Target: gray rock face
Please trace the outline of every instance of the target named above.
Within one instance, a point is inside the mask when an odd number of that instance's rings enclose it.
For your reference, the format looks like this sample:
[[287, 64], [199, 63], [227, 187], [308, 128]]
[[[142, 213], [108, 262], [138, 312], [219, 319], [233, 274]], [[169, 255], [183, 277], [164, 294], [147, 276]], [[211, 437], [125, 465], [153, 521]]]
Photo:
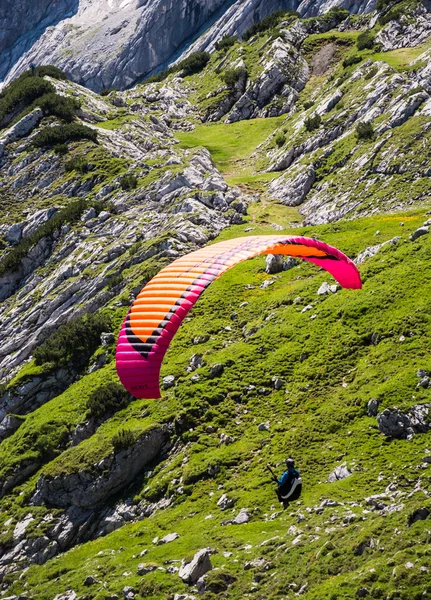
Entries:
[[111, 88], [124, 89], [155, 69], [174, 59], [184, 50], [198, 33], [208, 30], [206, 34], [190, 47], [189, 52], [201, 50], [213, 50], [216, 42], [225, 35], [242, 34], [250, 26], [275, 10], [297, 10], [305, 17], [321, 14], [338, 4], [354, 12], [368, 12], [374, 9], [375, 0], [287, 0], [238, 0], [232, 3], [228, 0], [202, 0], [192, 1], [155, 0], [149, 3], [126, 0], [120, 3], [107, 0], [39, 0], [35, 2], [28, 0], [5, 0], [0, 8], [0, 77], [9, 81], [33, 64], [54, 64], [65, 70], [74, 80], [96, 90]]
[[[21, 10], [12, 9], [22, 20], [17, 25], [15, 37], [9, 35], [9, 43], [0, 56], [0, 64], [5, 65], [0, 76], [7, 77], [7, 82], [32, 64], [54, 64], [65, 70], [76, 81], [96, 90], [113, 87], [123, 89], [166, 61], [225, 4], [225, 0], [201, 0], [191, 3], [187, 1], [158, 0], [148, 3], [129, 0], [119, 3], [106, 0], [56, 0], [57, 10], [51, 13], [51, 2], [45, 1], [34, 3], [24, 0], [19, 3]], [[26, 11], [33, 3], [34, 9], [29, 12], [33, 19], [27, 19]], [[1, 29], [6, 30], [8, 21], [5, 14]], [[50, 15], [47, 19], [40, 19], [44, 11]], [[43, 27], [41, 21], [52, 27]], [[4, 35], [0, 29], [0, 39]]]
[[178, 573], [179, 577], [186, 583], [193, 584], [201, 577], [210, 570], [213, 568], [210, 559], [210, 553], [209, 549], [202, 549], [195, 554], [191, 562], [187, 563], [183, 561], [180, 569]]
[[385, 409], [377, 418], [379, 430], [386, 436], [399, 439], [409, 439], [414, 435], [420, 433], [425, 433], [429, 431], [430, 427], [427, 418], [431, 404], [423, 404], [411, 407], [410, 412], [406, 414], [396, 409]]
[[419, 4], [415, 11], [415, 19], [414, 21], [406, 15], [401, 16], [399, 19], [389, 22], [379, 33], [376, 38], [376, 42], [380, 44], [383, 50], [387, 51], [405, 47], [414, 47], [424, 42], [431, 33], [431, 14], [424, 5]]
[[145, 466], [169, 446], [170, 436], [170, 429], [167, 424], [153, 429], [140, 436], [134, 445], [106, 458], [91, 471], [82, 471], [61, 476], [49, 477], [42, 474], [38, 481], [34, 501], [38, 503], [47, 502], [52, 505], [66, 508], [72, 506], [87, 508], [95, 507], [104, 502], [107, 498], [127, 486]]

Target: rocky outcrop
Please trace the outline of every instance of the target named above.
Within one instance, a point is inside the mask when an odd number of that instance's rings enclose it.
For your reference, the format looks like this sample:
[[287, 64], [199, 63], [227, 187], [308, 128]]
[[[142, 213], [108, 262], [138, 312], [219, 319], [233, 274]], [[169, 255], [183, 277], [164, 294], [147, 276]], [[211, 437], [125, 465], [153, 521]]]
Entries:
[[66, 368], [62, 368], [50, 374], [37, 376], [31, 378], [17, 386], [7, 390], [0, 398], [0, 442], [7, 437], [17, 429], [22, 421], [12, 417], [9, 415], [24, 415], [31, 412], [61, 393], [74, 381], [76, 374], [71, 370]]
[[193, 584], [212, 568], [209, 549], [204, 549], [197, 552], [193, 557], [192, 561], [188, 562], [183, 561], [180, 569], [178, 573], [179, 577], [186, 583]]
[[[299, 54], [298, 50], [288, 40], [289, 35], [284, 38], [277, 38], [265, 53], [266, 58], [263, 62], [264, 67], [262, 72], [255, 81], [249, 81], [246, 90], [236, 103], [227, 118], [228, 123], [260, 116], [275, 116], [289, 112], [298, 97], [298, 92], [302, 90], [309, 76], [309, 69], [307, 63]], [[271, 106], [265, 108], [278, 94], [281, 99], [280, 105], [271, 109]]]
[[425, 42], [431, 33], [431, 14], [424, 4], [419, 4], [415, 9], [412, 14], [402, 15], [398, 18], [389, 22], [379, 33], [376, 38], [376, 42], [379, 43], [384, 51], [394, 50], [400, 48], [414, 47]]
[[164, 425], [152, 429], [140, 435], [138, 439], [130, 446], [106, 457], [91, 469], [53, 477], [42, 474], [39, 479], [37, 484], [33, 502], [37, 504], [44, 503], [58, 507], [66, 508], [72, 506], [88, 509], [100, 506], [108, 498], [126, 487], [146, 465], [169, 448], [171, 431], [170, 426]]
[[284, 204], [288, 206], [298, 206], [304, 201], [315, 182], [315, 171], [313, 166], [307, 166], [292, 176], [282, 176], [273, 181], [270, 186], [270, 192]]
[[378, 415], [377, 420], [380, 431], [386, 436], [399, 439], [411, 439], [415, 434], [428, 432], [430, 428], [428, 417], [430, 404], [412, 406], [408, 413], [404, 413], [396, 409], [386, 409]]

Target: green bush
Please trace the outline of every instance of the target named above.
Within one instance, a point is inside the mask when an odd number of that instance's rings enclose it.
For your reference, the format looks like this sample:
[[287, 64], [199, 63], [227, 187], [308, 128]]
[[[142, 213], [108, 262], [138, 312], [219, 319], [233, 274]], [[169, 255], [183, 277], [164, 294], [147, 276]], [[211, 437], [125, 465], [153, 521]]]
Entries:
[[39, 77], [22, 78], [22, 76], [7, 87], [0, 96], [0, 125], [5, 126], [16, 116], [23, 110], [32, 104], [35, 100], [48, 93], [55, 93], [55, 90], [51, 83]]
[[231, 36], [225, 35], [220, 41], [215, 43], [215, 48], [217, 51], [226, 50], [231, 47], [238, 41], [236, 36]]
[[33, 354], [36, 365], [51, 364], [56, 367], [71, 364], [75, 369], [79, 370], [86, 366], [90, 357], [100, 345], [100, 334], [110, 329], [110, 322], [104, 315], [98, 314], [86, 314], [60, 326], [57, 331], [44, 341], [40, 346], [36, 348]]
[[123, 280], [123, 278], [122, 274], [118, 274], [120, 275], [115, 275], [109, 278], [107, 282], [107, 286], [109, 290], [115, 289]]
[[53, 147], [54, 152], [59, 155], [66, 155], [69, 151], [67, 144], [59, 144]]
[[278, 147], [282, 147], [285, 144], [286, 138], [284, 134], [280, 132], [280, 133], [277, 134], [275, 138], [275, 142]]
[[21, 76], [21, 78], [33, 76], [43, 77], [45, 76], [49, 76], [58, 80], [67, 80], [67, 77], [65, 73], [54, 65], [44, 65], [42, 66], [38, 66], [34, 69], [25, 71]]
[[100, 418], [107, 414], [110, 414], [122, 409], [128, 404], [131, 398], [122, 385], [114, 382], [110, 382], [94, 390], [87, 401], [87, 405], [88, 415], [96, 418]]
[[303, 104], [303, 108], [306, 110], [310, 109], [314, 104], [314, 102], [312, 101], [305, 101]]
[[129, 430], [122, 429], [118, 433], [113, 436], [112, 440], [112, 444], [116, 453], [124, 449], [131, 447], [135, 441], [133, 433]]
[[369, 122], [360, 122], [356, 127], [356, 137], [359, 139], [372, 139], [374, 136], [374, 130], [372, 124]]
[[349, 57], [348, 57], [345, 59], [344, 59], [342, 64], [344, 68], [346, 68], [355, 64], [357, 64], [362, 61], [362, 57], [358, 55], [353, 55]]
[[369, 80], [371, 79], [376, 75], [378, 71], [378, 67], [377, 66], [373, 66], [366, 74], [364, 78], [365, 80]]
[[44, 237], [52, 234], [62, 226], [67, 223], [72, 223], [78, 220], [87, 206], [86, 200], [81, 198], [78, 200], [70, 203], [63, 209], [58, 212], [50, 219], [43, 224], [35, 233], [28, 237], [23, 239], [20, 243], [12, 248], [7, 255], [0, 259], [0, 275], [18, 268], [23, 258], [27, 255], [28, 251]]
[[37, 99], [33, 104], [32, 108], [37, 106], [42, 109], [45, 115], [51, 115], [56, 116], [67, 122], [71, 122], [74, 118], [78, 109], [80, 108], [81, 104], [77, 99], [71, 97], [61, 96], [55, 93], [50, 92]]
[[76, 123], [70, 123], [68, 124], [51, 127], [47, 127], [38, 133], [33, 140], [33, 145], [36, 147], [41, 147], [66, 143], [75, 140], [87, 139], [96, 142], [97, 140], [97, 133], [95, 130], [83, 125]]
[[82, 174], [86, 173], [90, 170], [90, 166], [86, 159], [82, 156], [75, 156], [65, 163], [65, 171], [68, 172], [76, 171]]
[[310, 132], [315, 130], [319, 128], [322, 122], [321, 116], [316, 113], [312, 116], [306, 119], [304, 123], [306, 130]]
[[223, 82], [229, 87], [234, 87], [236, 83], [240, 78], [243, 71], [243, 69], [239, 68], [231, 68], [229, 69], [228, 69], [220, 76]]
[[118, 90], [115, 88], [109, 88], [102, 90], [100, 93], [101, 96], [107, 96], [111, 93], [113, 92], [117, 92]]
[[243, 34], [242, 39], [246, 41], [256, 34], [262, 33], [268, 30], [275, 28], [283, 19], [294, 16], [299, 18], [299, 13], [290, 11], [277, 10], [266, 16], [261, 22], [255, 23]]
[[195, 52], [179, 63], [170, 67], [170, 68], [153, 75], [146, 79], [146, 83], [160, 82], [167, 78], [170, 74], [182, 71], [185, 76], [191, 75], [200, 72], [206, 65], [210, 59], [210, 54], [207, 52]]
[[374, 49], [376, 35], [372, 32], [371, 31], [367, 31], [362, 33], [358, 36], [357, 43], [358, 50], [370, 49]]
[[132, 174], [127, 174], [123, 176], [122, 176], [120, 180], [120, 184], [122, 189], [126, 191], [136, 189], [138, 182], [138, 180], [136, 176]]

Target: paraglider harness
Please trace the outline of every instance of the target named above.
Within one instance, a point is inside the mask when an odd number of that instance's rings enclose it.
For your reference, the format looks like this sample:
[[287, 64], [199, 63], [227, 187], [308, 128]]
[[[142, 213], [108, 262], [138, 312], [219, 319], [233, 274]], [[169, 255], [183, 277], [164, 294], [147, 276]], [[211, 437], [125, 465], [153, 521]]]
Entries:
[[298, 499], [301, 493], [302, 489], [302, 480], [298, 471], [294, 468], [294, 475], [293, 479], [289, 478], [284, 484], [280, 484], [278, 479], [269, 464], [266, 465], [271, 474], [274, 480], [277, 484], [276, 493], [279, 501], [286, 505], [289, 502]]

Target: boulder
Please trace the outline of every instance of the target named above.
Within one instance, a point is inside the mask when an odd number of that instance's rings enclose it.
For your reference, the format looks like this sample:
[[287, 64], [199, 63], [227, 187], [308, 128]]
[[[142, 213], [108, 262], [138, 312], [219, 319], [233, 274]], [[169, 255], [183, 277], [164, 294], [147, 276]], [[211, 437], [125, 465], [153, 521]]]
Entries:
[[400, 439], [408, 439], [416, 434], [429, 432], [430, 427], [428, 420], [429, 409], [431, 404], [424, 404], [411, 407], [409, 413], [404, 413], [395, 408], [391, 409], [388, 408], [378, 415], [377, 419], [379, 430], [388, 437]]
[[196, 553], [191, 561], [187, 563], [183, 560], [178, 573], [179, 577], [186, 583], [193, 584], [205, 574], [213, 568], [210, 559], [210, 552], [208, 548], [204, 548]]
[[171, 375], [163, 378], [163, 388], [166, 390], [174, 386], [175, 384], [175, 377]]
[[284, 271], [283, 259], [283, 255], [275, 255], [269, 254], [266, 258], [266, 265], [265, 272], [268, 274], [275, 274]]
[[428, 226], [421, 226], [423, 227], [419, 227], [416, 231], [411, 234], [410, 239], [412, 241], [414, 241], [423, 236], [429, 234], [430, 227]]
[[367, 407], [367, 412], [368, 416], [372, 417], [377, 416], [378, 413], [379, 401], [378, 399], [373, 399], [368, 402]]
[[224, 369], [224, 365], [222, 364], [215, 364], [211, 367], [210, 372], [210, 377], [213, 378], [219, 376], [223, 373]]
[[342, 466], [337, 466], [328, 477], [328, 482], [334, 482], [338, 480], [341, 480], [351, 475], [352, 471], [349, 470], [346, 465], [340, 465]]
[[251, 517], [249, 513], [246, 508], [245, 510], [244, 508], [240, 510], [240, 511], [236, 516], [231, 522], [233, 524], [245, 524], [249, 522]]
[[232, 508], [234, 505], [234, 500], [228, 497], [227, 494], [223, 494], [220, 498], [217, 503], [217, 506], [223, 511], [227, 509]]

